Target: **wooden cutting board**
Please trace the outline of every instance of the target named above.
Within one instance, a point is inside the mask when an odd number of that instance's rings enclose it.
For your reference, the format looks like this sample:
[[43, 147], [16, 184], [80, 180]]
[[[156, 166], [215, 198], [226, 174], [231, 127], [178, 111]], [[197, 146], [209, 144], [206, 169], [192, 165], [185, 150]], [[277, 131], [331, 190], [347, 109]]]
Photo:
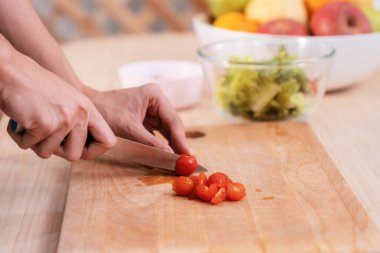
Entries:
[[173, 179], [161, 171], [132, 166], [122, 161], [111, 161], [104, 158], [97, 161], [81, 161], [74, 164], [60, 239], [57, 252], [240, 252], [279, 252], [284, 253], [311, 252], [371, 252], [380, 251], [380, 234], [355, 196], [307, 124], [295, 122], [283, 123], [260, 123], [237, 125], [199, 127], [191, 130], [198, 131], [205, 136], [189, 139], [200, 163], [209, 169], [209, 173], [217, 171], [225, 172], [233, 179], [244, 183], [247, 188], [247, 198], [240, 202], [225, 202], [217, 206], [173, 195], [169, 182]]

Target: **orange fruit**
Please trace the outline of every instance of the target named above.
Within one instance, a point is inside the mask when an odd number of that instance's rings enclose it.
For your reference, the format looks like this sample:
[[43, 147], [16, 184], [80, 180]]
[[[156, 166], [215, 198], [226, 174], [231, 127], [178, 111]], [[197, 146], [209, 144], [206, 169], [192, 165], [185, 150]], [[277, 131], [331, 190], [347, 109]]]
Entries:
[[329, 3], [336, 2], [346, 2], [350, 0], [304, 0], [306, 6], [310, 17], [322, 7], [327, 4]]
[[219, 28], [221, 28], [231, 30], [250, 32], [255, 32], [258, 30], [259, 24], [255, 20], [247, 19], [245, 15], [243, 13], [239, 12], [229, 12], [224, 14], [219, 17], [214, 21], [213, 25]]

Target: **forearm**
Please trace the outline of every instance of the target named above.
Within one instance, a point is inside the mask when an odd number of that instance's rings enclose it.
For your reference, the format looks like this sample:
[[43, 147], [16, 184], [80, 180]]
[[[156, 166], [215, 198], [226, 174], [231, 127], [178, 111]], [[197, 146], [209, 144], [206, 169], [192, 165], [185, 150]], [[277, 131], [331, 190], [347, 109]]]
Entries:
[[46, 69], [54, 73], [73, 86], [82, 91], [85, 88], [71, 67], [60, 47], [44, 26], [28, 0], [0, 0], [0, 31], [15, 48], [20, 52], [30, 57], [40, 65]]
[[0, 109], [2, 109], [3, 99], [3, 92], [5, 88], [9, 83], [8, 78], [9, 80], [8, 70], [14, 56], [15, 51], [14, 49], [4, 37], [0, 32]]

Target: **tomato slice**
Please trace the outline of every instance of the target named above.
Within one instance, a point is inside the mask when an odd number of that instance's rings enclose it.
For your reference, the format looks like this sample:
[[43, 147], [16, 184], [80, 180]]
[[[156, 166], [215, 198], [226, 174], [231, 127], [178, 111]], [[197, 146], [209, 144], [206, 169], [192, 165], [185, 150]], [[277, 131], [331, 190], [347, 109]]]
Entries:
[[227, 190], [223, 187], [218, 190], [218, 191], [210, 201], [210, 203], [216, 205], [224, 201], [226, 198], [227, 196], [226, 191]]
[[203, 184], [196, 187], [196, 194], [198, 198], [204, 201], [209, 202], [215, 195], [218, 191], [218, 186], [215, 184], [208, 186], [204, 184]]
[[198, 166], [197, 160], [196, 160], [195, 156], [191, 155], [181, 155], [177, 161], [176, 160], [175, 170], [176, 174], [182, 176], [188, 176], [192, 174], [196, 169]]
[[238, 201], [242, 199], [246, 196], [246, 191], [244, 185], [240, 183], [234, 182], [236, 183], [229, 183], [228, 182], [226, 191], [228, 199], [232, 201]]
[[190, 176], [190, 177], [194, 182], [196, 186], [203, 184], [206, 184], [207, 182], [207, 177], [204, 172], [201, 172], [200, 174], [196, 176], [197, 175]]
[[194, 181], [195, 187], [193, 191], [188, 197], [190, 200], [197, 198], [196, 191], [197, 186], [201, 185], [205, 185], [207, 182], [207, 177], [204, 172], [202, 172], [198, 175], [194, 175], [189, 177]]
[[208, 179], [207, 184], [208, 185], [214, 184], [214, 183], [218, 185], [218, 187], [226, 187], [228, 182], [228, 177], [227, 175], [223, 173], [218, 172], [210, 175]]
[[181, 176], [177, 178], [176, 178], [174, 182], [172, 184], [172, 190], [181, 196], [187, 196], [191, 194], [194, 190], [195, 188], [195, 184], [193, 180], [188, 177]]

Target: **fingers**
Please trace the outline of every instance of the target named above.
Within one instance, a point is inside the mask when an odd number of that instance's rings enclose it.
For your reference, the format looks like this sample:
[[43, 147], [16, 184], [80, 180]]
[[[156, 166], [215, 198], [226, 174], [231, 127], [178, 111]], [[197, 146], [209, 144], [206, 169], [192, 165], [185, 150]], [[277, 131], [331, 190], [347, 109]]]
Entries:
[[166, 143], [162, 140], [158, 138], [142, 126], [138, 126], [140, 127], [136, 127], [136, 132], [135, 130], [134, 138], [141, 143], [155, 147], [166, 151], [172, 153], [174, 153], [173, 149]]
[[116, 137], [106, 122], [100, 114], [95, 108], [91, 114], [89, 119], [88, 130], [92, 135], [94, 139], [89, 145], [89, 146], [84, 148], [81, 158], [88, 160], [93, 159], [98, 156], [102, 154], [107, 150], [115, 146], [117, 141]]
[[20, 148], [25, 149], [31, 148], [49, 136], [53, 134], [54, 130], [52, 126], [52, 124], [48, 124], [44, 129], [39, 129], [38, 133], [33, 132], [15, 133], [11, 128], [10, 124], [9, 122], [7, 129], [8, 134], [10, 135], [13, 140], [17, 143]]
[[[96, 109], [93, 108], [87, 125], [86, 121], [82, 121], [71, 129], [70, 126], [63, 126], [56, 131], [47, 136], [45, 132], [38, 135], [34, 136], [27, 132], [21, 134], [17, 133], [14, 133], [9, 124], [7, 130], [12, 139], [22, 148], [30, 148], [40, 157], [45, 159], [54, 154], [70, 161], [74, 161], [81, 158], [86, 159], [92, 159], [100, 155], [116, 144], [116, 138], [111, 129]], [[88, 147], [85, 147], [86, 140], [88, 131], [90, 131], [94, 138], [94, 141], [90, 143]]]
[[68, 133], [69, 130], [65, 129], [61, 129], [59, 130], [43, 140], [35, 145], [31, 148], [38, 156], [44, 159], [48, 158], [58, 149]]
[[50, 157], [58, 148], [61, 144], [65, 137], [69, 131], [67, 128], [62, 128], [46, 137], [45, 135], [35, 136], [32, 135], [27, 132], [19, 134], [13, 132], [9, 125], [7, 130], [12, 139], [23, 149], [30, 148], [40, 157], [45, 159]]
[[85, 146], [87, 134], [87, 127], [82, 125], [76, 125], [72, 130], [66, 137], [64, 143], [55, 150], [54, 154], [70, 161], [75, 161], [80, 159], [82, 155]]
[[159, 92], [155, 92], [155, 96], [157, 96], [156, 103], [154, 106], [158, 107], [158, 115], [162, 121], [163, 127], [162, 133], [169, 141], [170, 146], [178, 153], [185, 154], [193, 154], [192, 150], [187, 142], [184, 129], [183, 124], [181, 120], [173, 107], [168, 100], [160, 90]]
[[183, 154], [194, 154], [194, 153], [190, 146], [187, 142], [182, 122], [178, 117], [178, 121], [177, 119], [173, 121], [166, 123], [164, 128], [161, 132], [168, 140], [170, 145], [174, 150], [176, 153]]

